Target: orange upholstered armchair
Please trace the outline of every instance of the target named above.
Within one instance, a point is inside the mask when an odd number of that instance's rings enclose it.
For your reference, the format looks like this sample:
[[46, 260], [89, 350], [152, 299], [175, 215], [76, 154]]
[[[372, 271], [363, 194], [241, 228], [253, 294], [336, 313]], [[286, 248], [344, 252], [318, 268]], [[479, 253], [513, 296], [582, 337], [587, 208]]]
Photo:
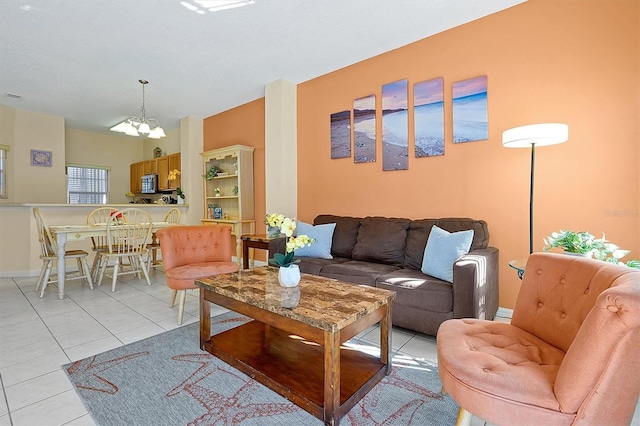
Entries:
[[186, 289], [196, 289], [195, 280], [213, 275], [239, 271], [238, 265], [231, 261], [231, 227], [224, 225], [211, 225], [207, 226], [175, 226], [157, 230], [166, 278], [167, 286], [173, 290], [170, 303], [170, 308], [174, 306], [176, 295], [180, 291], [178, 315], [178, 325], [182, 324], [186, 293]]
[[448, 320], [441, 325], [437, 335], [439, 372], [444, 388], [459, 404], [461, 408], [491, 423], [517, 425], [618, 425], [630, 423], [640, 395], [640, 270], [590, 259], [559, 254], [535, 253], [529, 257], [521, 287], [510, 324], [472, 319]]

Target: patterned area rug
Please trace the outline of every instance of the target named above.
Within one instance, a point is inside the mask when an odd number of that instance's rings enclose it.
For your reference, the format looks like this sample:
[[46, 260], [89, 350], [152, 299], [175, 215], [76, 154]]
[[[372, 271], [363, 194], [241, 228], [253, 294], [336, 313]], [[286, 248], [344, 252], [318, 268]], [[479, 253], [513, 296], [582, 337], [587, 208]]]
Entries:
[[[195, 323], [63, 366], [65, 371], [95, 422], [100, 426], [119, 425], [323, 425], [321, 421], [266, 387], [213, 356], [199, 349], [199, 325]], [[456, 422], [458, 406], [450, 397], [440, 395], [440, 383], [436, 367], [421, 360], [404, 357], [395, 357], [392, 373], [375, 386], [340, 422], [344, 425], [452, 425]], [[250, 321], [246, 317], [230, 312], [211, 319], [212, 335]], [[370, 344], [362, 343], [363, 349], [376, 350]]]

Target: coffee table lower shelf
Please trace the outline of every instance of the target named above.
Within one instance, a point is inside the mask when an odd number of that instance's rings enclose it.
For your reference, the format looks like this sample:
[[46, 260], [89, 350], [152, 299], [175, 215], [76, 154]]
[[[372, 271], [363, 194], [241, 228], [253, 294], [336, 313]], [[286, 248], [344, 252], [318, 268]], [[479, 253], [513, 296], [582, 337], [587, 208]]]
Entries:
[[[324, 347], [255, 320], [248, 323], [213, 336], [209, 340], [204, 342], [204, 349], [273, 390], [320, 419], [324, 421]], [[383, 378], [387, 372], [387, 367], [380, 359], [362, 352], [342, 346], [340, 350], [340, 406], [338, 410], [338, 419], [346, 414], [359, 400]]]

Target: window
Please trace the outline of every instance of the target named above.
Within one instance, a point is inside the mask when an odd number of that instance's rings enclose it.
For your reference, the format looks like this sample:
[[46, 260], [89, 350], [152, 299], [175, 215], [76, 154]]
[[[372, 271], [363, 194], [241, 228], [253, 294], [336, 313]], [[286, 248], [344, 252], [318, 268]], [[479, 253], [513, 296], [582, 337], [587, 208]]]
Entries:
[[6, 145], [0, 145], [0, 198], [4, 199], [8, 198], [7, 190], [6, 177], [7, 152], [9, 151], [10, 147]]
[[109, 178], [109, 169], [92, 166], [67, 165], [68, 193], [68, 204], [107, 204], [108, 200]]

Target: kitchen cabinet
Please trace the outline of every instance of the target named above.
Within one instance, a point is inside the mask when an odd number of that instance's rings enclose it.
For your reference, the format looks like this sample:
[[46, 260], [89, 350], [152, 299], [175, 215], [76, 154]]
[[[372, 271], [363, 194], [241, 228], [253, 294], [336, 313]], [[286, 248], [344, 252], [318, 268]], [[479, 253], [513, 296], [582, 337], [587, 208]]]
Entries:
[[158, 191], [168, 191], [175, 190], [180, 184], [180, 178], [170, 182], [168, 178], [170, 170], [181, 169], [181, 153], [175, 153], [165, 156], [131, 164], [130, 167], [130, 190], [134, 193], [141, 193], [141, 180], [142, 176], [150, 174], [158, 174]]
[[145, 175], [152, 174], [157, 174], [158, 172], [158, 166], [157, 159], [152, 159], [154, 160], [147, 160], [143, 162], [144, 164], [144, 173]]
[[132, 163], [130, 166], [130, 191], [136, 194], [141, 192], [141, 178], [144, 174], [144, 162], [139, 162], [137, 163]]
[[168, 179], [169, 171], [174, 169], [181, 170], [181, 153], [177, 153], [157, 158], [158, 191], [168, 191], [175, 190], [180, 184], [180, 176], [175, 180], [171, 181]]

